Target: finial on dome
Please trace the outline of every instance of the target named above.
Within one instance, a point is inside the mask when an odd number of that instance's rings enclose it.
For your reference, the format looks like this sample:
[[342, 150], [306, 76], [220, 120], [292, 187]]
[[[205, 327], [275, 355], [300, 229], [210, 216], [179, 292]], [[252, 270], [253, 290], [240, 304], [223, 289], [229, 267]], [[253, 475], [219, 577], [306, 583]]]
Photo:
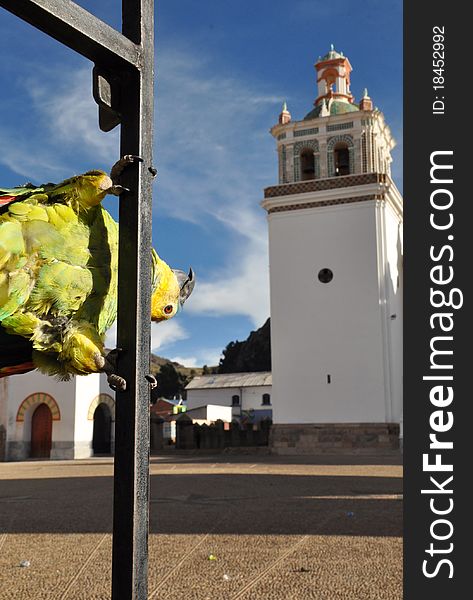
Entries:
[[365, 88], [364, 91], [363, 96], [359, 104], [360, 111], [361, 110], [373, 110], [373, 103], [370, 97], [369, 97], [367, 88]]
[[291, 116], [288, 110], [286, 101], [284, 101], [282, 106], [282, 110], [279, 116], [279, 124], [283, 125], [289, 123], [291, 120]]

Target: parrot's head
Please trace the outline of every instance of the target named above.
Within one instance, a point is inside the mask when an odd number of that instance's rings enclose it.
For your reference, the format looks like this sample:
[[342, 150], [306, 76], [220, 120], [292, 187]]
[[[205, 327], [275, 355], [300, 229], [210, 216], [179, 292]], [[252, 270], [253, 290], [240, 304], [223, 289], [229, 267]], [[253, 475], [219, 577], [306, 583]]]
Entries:
[[92, 170], [79, 177], [84, 191], [83, 195], [87, 205], [95, 205], [100, 203], [108, 193], [118, 197], [122, 192], [127, 190], [113, 181], [111, 177], [101, 170]]
[[153, 289], [151, 301], [151, 320], [155, 322], [160, 322], [174, 317], [185, 302], [192, 292], [195, 284], [195, 275], [191, 268], [188, 274], [182, 271], [172, 269], [153, 251]]
[[56, 195], [65, 197], [70, 202], [77, 203], [77, 207], [86, 210], [91, 208], [100, 204], [107, 194], [119, 195], [125, 189], [120, 186], [116, 186], [108, 174], [100, 170], [91, 170], [81, 175], [70, 178], [53, 187], [50, 191], [51, 197], [54, 199]]

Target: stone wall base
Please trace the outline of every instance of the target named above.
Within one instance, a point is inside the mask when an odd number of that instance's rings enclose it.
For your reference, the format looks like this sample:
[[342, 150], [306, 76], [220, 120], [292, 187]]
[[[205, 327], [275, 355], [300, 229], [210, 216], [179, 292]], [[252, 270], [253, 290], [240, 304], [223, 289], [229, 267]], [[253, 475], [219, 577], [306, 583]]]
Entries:
[[[72, 441], [53, 441], [49, 460], [68, 460], [76, 458], [87, 458], [93, 455], [90, 443], [75, 443]], [[30, 450], [31, 446], [30, 442], [16, 441], [12, 441], [6, 443], [6, 461], [26, 461], [31, 460]], [[48, 460], [47, 458], [42, 460]]]
[[7, 440], [6, 447], [5, 461], [21, 461], [28, 460], [30, 455], [30, 442], [12, 441], [8, 442]]
[[323, 423], [321, 424], [273, 424], [270, 433], [269, 446], [273, 454], [285, 455], [316, 454], [379, 454], [399, 450], [399, 424], [393, 423], [345, 423], [339, 424]]

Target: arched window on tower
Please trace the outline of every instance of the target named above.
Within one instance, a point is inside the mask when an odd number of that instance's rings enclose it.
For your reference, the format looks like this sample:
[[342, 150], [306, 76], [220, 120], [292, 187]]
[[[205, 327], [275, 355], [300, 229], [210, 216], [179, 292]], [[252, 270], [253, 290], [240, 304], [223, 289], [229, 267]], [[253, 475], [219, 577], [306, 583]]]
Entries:
[[350, 174], [350, 158], [348, 146], [346, 143], [342, 142], [336, 145], [334, 149], [334, 158], [335, 174], [338, 176], [346, 175]]
[[306, 148], [301, 151], [300, 155], [300, 159], [301, 179], [302, 181], [315, 179], [315, 165], [314, 152], [311, 148]]

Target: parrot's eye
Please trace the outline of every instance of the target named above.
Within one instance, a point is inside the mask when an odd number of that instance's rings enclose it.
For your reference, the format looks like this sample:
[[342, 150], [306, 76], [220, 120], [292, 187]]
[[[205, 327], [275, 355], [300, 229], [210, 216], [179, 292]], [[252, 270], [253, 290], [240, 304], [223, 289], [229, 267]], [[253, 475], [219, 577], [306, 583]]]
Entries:
[[167, 315], [171, 314], [173, 311], [173, 306], [171, 305], [167, 305], [164, 309], [164, 313]]

